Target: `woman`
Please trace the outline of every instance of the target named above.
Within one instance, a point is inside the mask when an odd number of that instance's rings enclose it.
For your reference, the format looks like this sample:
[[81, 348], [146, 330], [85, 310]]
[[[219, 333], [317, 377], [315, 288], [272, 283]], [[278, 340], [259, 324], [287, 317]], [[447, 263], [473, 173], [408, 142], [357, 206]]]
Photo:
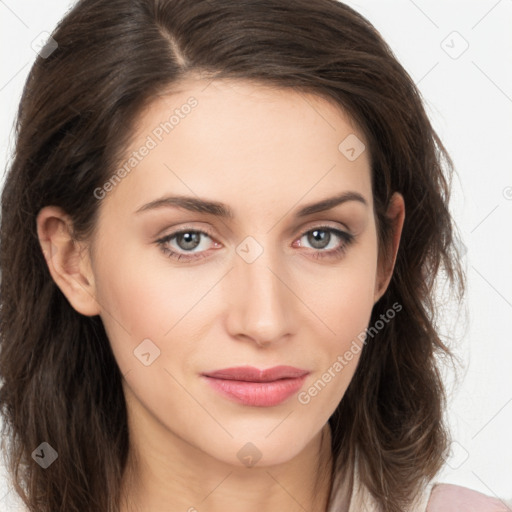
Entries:
[[464, 285], [455, 247], [455, 228], [448, 210], [450, 159], [427, 118], [417, 88], [375, 29], [351, 8], [332, 0], [202, 0], [82, 0], [65, 16], [31, 70], [19, 108], [15, 157], [2, 194], [1, 264], [1, 404], [11, 444], [6, 449], [15, 487], [29, 511], [256, 511], [463, 510], [468, 500], [479, 510], [506, 510], [499, 501], [460, 487], [433, 484], [447, 452], [448, 436], [443, 420], [444, 399], [438, 357], [449, 354], [434, 327], [436, 307], [432, 290], [438, 273], [444, 270], [462, 297]]

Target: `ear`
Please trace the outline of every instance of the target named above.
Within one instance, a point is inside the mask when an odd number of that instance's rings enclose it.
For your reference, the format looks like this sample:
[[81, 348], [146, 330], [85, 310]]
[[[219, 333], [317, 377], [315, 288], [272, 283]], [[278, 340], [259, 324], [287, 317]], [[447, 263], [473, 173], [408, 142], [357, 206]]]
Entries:
[[95, 298], [94, 278], [88, 252], [85, 247], [75, 240], [72, 235], [72, 223], [70, 218], [62, 209], [52, 206], [47, 206], [40, 210], [37, 217], [37, 231], [40, 244], [52, 277], [73, 308], [78, 312], [87, 316], [93, 316], [100, 313], [100, 308]]
[[386, 215], [390, 221], [392, 228], [392, 233], [389, 247], [383, 248], [382, 254], [379, 255], [378, 270], [375, 289], [374, 304], [383, 296], [391, 280], [395, 264], [405, 216], [405, 205], [403, 197], [400, 193], [395, 192], [392, 197]]

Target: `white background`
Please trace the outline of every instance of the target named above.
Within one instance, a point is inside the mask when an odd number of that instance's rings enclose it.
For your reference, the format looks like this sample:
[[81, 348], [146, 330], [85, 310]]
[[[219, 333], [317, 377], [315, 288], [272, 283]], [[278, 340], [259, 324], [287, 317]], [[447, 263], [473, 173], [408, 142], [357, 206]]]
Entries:
[[[464, 363], [457, 385], [449, 373], [447, 378], [450, 394], [449, 418], [454, 440], [452, 455], [438, 480], [466, 486], [503, 499], [512, 499], [512, 337], [510, 333], [512, 314], [512, 48], [512, 0], [392, 0], [361, 0], [347, 2], [371, 21], [382, 34], [420, 89], [434, 126], [454, 160], [457, 172], [453, 185], [452, 212], [459, 226], [467, 252], [464, 258], [468, 278], [467, 317], [447, 315], [446, 332], [449, 326], [456, 327], [457, 341], [451, 345]], [[2, 65], [0, 71], [0, 160], [3, 172], [11, 152], [13, 140], [13, 122], [25, 78], [35, 58], [31, 43], [43, 31], [52, 32], [57, 22], [74, 2], [63, 0], [0, 0], [0, 47], [2, 51]], [[10, 511], [12, 495], [6, 483], [0, 482], [0, 508]]]

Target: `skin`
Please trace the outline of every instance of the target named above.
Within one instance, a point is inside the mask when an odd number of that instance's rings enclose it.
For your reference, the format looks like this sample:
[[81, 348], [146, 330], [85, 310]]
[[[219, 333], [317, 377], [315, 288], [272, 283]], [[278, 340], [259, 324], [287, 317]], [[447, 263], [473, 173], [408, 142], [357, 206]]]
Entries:
[[[124, 481], [123, 496], [133, 505], [121, 511], [273, 511], [326, 510], [330, 483], [330, 430], [327, 421], [342, 398], [356, 368], [360, 352], [307, 404], [299, 403], [297, 393], [275, 407], [244, 406], [224, 398], [203, 381], [199, 373], [246, 364], [264, 369], [283, 363], [310, 371], [301, 391], [309, 389], [368, 326], [373, 306], [386, 290], [391, 277], [405, 214], [402, 195], [394, 194], [388, 213], [394, 228], [390, 260], [379, 259], [372, 197], [369, 147], [351, 162], [337, 147], [351, 133], [364, 142], [364, 136], [338, 107], [316, 95], [274, 88], [245, 81], [191, 79], [181, 84], [180, 91], [157, 97], [140, 118], [128, 154], [141, 147], [155, 128], [193, 95], [199, 104], [119, 183], [101, 201], [97, 229], [92, 240], [75, 244], [70, 236], [70, 218], [54, 205], [43, 208], [37, 218], [38, 235], [53, 278], [78, 313], [101, 316], [122, 375], [132, 445], [129, 468]], [[143, 205], [170, 194], [200, 197], [225, 203], [234, 211], [234, 219], [221, 219], [210, 214], [165, 207], [135, 213]], [[166, 245], [180, 254], [201, 254], [206, 257], [190, 261], [170, 259], [155, 240], [183, 229], [211, 231], [212, 236], [199, 235], [200, 245], [187, 251], [186, 240], [175, 238]], [[348, 201], [328, 210], [297, 219], [294, 212], [301, 207], [347, 191], [357, 192], [368, 202]], [[323, 246], [307, 234], [323, 225], [355, 235], [343, 254], [316, 259], [314, 255], [346, 244], [335, 233], [326, 231]], [[134, 356], [134, 350], [148, 337], [161, 353], [148, 367]], [[236, 454], [249, 442], [260, 461], [248, 468]], [[259, 246], [263, 251], [251, 264], [236, 251], [243, 246], [253, 255]], [[250, 235], [258, 245], [241, 244]]]

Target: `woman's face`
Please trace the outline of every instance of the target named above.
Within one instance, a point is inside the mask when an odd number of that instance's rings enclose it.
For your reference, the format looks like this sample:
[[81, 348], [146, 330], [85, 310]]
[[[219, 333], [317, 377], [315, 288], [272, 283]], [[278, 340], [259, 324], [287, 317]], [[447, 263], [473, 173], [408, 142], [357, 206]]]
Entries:
[[[363, 136], [340, 110], [317, 96], [264, 87], [246, 81], [184, 81], [182, 91], [157, 98], [144, 113], [117, 178], [95, 192], [101, 203], [98, 230], [93, 241], [90, 284], [122, 375], [132, 428], [158, 429], [163, 438], [175, 439], [218, 460], [237, 465], [275, 464], [291, 459], [307, 446], [324, 426], [342, 398], [355, 371], [373, 305], [383, 292], [378, 268], [376, 227], [373, 210], [369, 157]], [[278, 366], [294, 367], [297, 371], [255, 375], [242, 371], [206, 376], [220, 370], [249, 366], [260, 371]], [[256, 383], [259, 376], [270, 381]]]

